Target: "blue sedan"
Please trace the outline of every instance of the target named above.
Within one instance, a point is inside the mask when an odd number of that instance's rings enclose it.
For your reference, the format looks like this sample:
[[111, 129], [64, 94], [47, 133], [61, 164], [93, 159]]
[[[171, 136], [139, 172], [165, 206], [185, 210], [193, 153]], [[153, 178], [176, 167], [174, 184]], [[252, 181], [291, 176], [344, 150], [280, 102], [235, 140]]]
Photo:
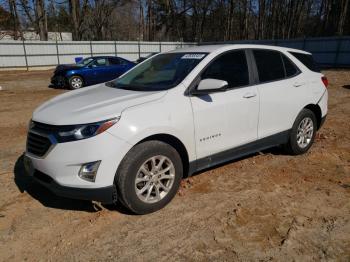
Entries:
[[75, 64], [67, 65], [59, 65], [54, 72], [51, 82], [52, 86], [57, 87], [68, 87], [71, 89], [77, 89], [86, 86], [92, 85], [109, 81], [114, 79], [118, 77], [127, 71], [135, 65], [135, 63], [119, 57], [111, 56], [99, 56], [97, 57], [92, 57], [86, 58]]

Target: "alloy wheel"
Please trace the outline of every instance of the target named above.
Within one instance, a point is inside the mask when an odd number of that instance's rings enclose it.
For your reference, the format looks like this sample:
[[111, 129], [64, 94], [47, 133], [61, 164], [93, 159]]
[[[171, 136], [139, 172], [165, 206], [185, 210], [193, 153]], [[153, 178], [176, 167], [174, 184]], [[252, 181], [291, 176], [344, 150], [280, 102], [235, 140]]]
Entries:
[[158, 155], [150, 158], [143, 163], [139, 169], [136, 176], [135, 183], [135, 187], [136, 193], [139, 199], [144, 202], [150, 204], [156, 203], [163, 199], [168, 193], [171, 189], [174, 183], [175, 175], [175, 169], [174, 165], [171, 160], [167, 157], [162, 155]]
[[300, 123], [298, 127], [297, 134], [297, 143], [300, 148], [305, 148], [309, 145], [312, 140], [312, 139], [314, 132], [314, 124], [311, 118], [309, 117], [305, 117]]

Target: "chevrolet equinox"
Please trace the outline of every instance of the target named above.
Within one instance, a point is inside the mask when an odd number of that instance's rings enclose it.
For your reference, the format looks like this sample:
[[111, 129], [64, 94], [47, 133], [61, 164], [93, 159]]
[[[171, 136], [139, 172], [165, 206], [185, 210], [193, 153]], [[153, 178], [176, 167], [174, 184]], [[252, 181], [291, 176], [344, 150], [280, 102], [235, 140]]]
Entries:
[[62, 94], [44, 103], [34, 111], [29, 126], [24, 163], [27, 173], [56, 194], [64, 197], [98, 201], [104, 203], [120, 203], [133, 213], [144, 214], [161, 209], [174, 197], [179, 187], [181, 179], [194, 173], [254, 152], [281, 145], [292, 155], [304, 154], [312, 145], [317, 131], [324, 122], [327, 112], [327, 78], [320, 73], [310, 53], [295, 49], [258, 45], [213, 45], [180, 49], [156, 55], [144, 61], [115, 80]]

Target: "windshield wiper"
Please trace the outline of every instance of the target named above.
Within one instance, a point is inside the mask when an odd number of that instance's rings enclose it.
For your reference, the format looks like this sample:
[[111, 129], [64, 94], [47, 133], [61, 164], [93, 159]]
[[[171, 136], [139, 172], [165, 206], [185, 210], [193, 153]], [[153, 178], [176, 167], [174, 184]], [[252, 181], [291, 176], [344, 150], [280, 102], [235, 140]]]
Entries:
[[129, 85], [124, 84], [116, 83], [112, 81], [108, 82], [106, 82], [105, 85], [109, 87], [122, 89], [126, 90], [137, 91], [156, 91], [144, 85], [133, 85], [127, 84]]

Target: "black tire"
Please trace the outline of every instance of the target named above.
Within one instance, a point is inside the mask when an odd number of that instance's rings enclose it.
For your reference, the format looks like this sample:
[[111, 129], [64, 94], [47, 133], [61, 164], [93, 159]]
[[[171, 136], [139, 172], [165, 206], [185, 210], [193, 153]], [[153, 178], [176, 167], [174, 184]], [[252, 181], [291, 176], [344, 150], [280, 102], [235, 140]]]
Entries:
[[[183, 175], [183, 165], [179, 153], [170, 145], [160, 141], [146, 141], [135, 146], [129, 151], [122, 161], [118, 169], [115, 179], [115, 184], [117, 188], [118, 196], [118, 201], [120, 201], [122, 205], [130, 211], [136, 214], [145, 214], [157, 211], [162, 208], [170, 202], [177, 192]], [[172, 162], [175, 172], [175, 176], [171, 187], [162, 199], [154, 203], [146, 203], [140, 199], [136, 192], [135, 180], [142, 165], [149, 159], [156, 156], [164, 156]]]
[[[73, 90], [81, 88], [84, 86], [84, 81], [82, 77], [74, 75], [75, 76], [71, 76], [68, 81], [69, 87], [69, 89]], [[80, 85], [77, 84], [80, 83]]]
[[[295, 155], [303, 154], [305, 153], [309, 150], [312, 145], [314, 141], [317, 129], [317, 121], [315, 115], [311, 110], [307, 109], [303, 109], [299, 114], [296, 119], [293, 125], [290, 135], [288, 143], [284, 145], [285, 150], [290, 154]], [[311, 119], [313, 124], [313, 131], [312, 136], [310, 140], [310, 142], [308, 142], [307, 146], [303, 147], [300, 146], [297, 141], [298, 128], [302, 121], [307, 118]]]

